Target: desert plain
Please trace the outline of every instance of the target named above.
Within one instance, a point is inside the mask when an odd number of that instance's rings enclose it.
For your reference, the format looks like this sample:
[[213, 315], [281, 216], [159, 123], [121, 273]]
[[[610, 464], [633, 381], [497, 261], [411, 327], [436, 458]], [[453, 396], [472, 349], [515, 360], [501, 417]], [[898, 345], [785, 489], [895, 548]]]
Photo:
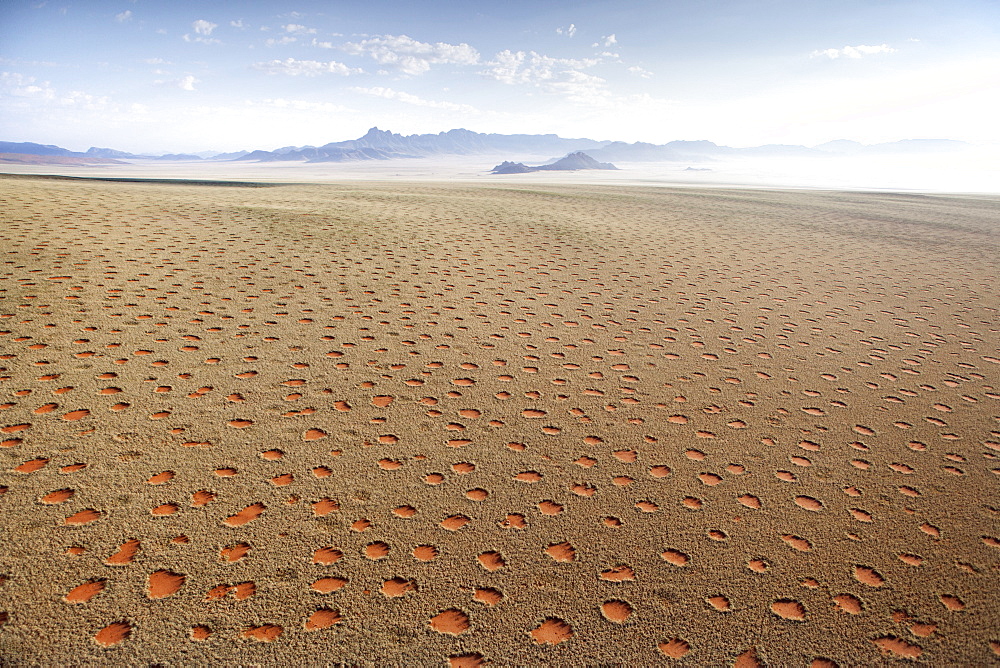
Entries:
[[1000, 662], [1000, 246], [1000, 197], [523, 182], [169, 183], [0, 177], [0, 665], [633, 665], [772, 666], [983, 665]]

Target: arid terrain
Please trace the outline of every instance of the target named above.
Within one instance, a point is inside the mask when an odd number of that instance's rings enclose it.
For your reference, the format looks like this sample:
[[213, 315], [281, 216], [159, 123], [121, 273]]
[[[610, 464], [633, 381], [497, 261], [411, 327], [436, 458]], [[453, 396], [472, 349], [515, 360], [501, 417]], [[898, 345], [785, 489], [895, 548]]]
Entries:
[[109, 182], [0, 175], [0, 665], [613, 665], [771, 666], [984, 665], [1000, 662], [1000, 244], [1000, 197], [518, 183], [357, 182], [239, 186]]

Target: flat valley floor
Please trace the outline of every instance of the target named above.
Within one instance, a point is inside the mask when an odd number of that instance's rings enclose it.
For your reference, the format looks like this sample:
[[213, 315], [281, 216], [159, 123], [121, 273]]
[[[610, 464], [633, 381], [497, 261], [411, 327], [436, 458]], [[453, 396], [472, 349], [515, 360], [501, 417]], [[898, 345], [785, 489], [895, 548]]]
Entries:
[[1000, 198], [865, 193], [579, 186], [373, 183], [235, 186], [0, 177], [0, 662], [4, 665], [624, 665], [765, 666], [983, 665], [1000, 662], [1000, 281]]

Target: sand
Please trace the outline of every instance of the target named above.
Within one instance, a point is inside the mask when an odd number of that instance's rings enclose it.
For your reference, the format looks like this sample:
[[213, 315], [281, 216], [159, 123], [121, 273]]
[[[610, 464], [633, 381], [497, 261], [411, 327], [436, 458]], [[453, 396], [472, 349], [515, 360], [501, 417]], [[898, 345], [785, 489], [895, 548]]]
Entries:
[[826, 192], [503, 184], [365, 182], [258, 187], [69, 181], [0, 177], [0, 492], [0, 656], [4, 665], [480, 665], [978, 665], [1000, 662], [997, 579], [1000, 562], [999, 198]]

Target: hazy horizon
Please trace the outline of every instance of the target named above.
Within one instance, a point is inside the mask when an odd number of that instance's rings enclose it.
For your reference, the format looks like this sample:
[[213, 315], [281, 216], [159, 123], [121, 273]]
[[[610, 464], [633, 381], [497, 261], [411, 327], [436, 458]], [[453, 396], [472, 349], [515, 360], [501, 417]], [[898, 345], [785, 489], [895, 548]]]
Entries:
[[359, 137], [373, 126], [406, 135], [465, 128], [482, 133], [531, 134], [661, 144], [674, 140], [705, 140], [736, 147], [770, 144], [815, 145], [840, 138], [871, 144], [910, 139], [952, 139], [990, 147], [1000, 142], [1000, 130], [991, 118], [1000, 96], [998, 6], [988, 2], [846, 2], [833, 7], [808, 6], [783, 0], [767, 4], [725, 1], [692, 5], [643, 1], [615, 5], [511, 2], [503, 5], [381, 2], [346, 9], [310, 0], [290, 5], [266, 2], [235, 6], [182, 1], [163, 6], [141, 1], [54, 3], [15, 1], [0, 8], [0, 139], [29, 141], [80, 150], [97, 145], [137, 153], [219, 152], [320, 144]]
[[[136, 156], [156, 156], [174, 154], [196, 155], [201, 157], [242, 151], [267, 150], [271, 151], [291, 147], [320, 147], [330, 143], [360, 139], [365, 133], [357, 136], [329, 138], [296, 145], [266, 145], [246, 144], [243, 148], [235, 150], [218, 150], [211, 147], [181, 151], [158, 150], [133, 152]], [[807, 148], [818, 148], [837, 141], [855, 142], [863, 147], [872, 147], [912, 141], [963, 141], [945, 137], [909, 137], [893, 141], [865, 143], [845, 137], [811, 145], [771, 143], [767, 145], [805, 146]], [[12, 141], [16, 143], [33, 143], [41, 145], [54, 145], [67, 150], [83, 153], [92, 148], [123, 150], [114, 145], [98, 146], [91, 142], [83, 141], [74, 145], [58, 145], [38, 139], [23, 139], [11, 140], [5, 137], [0, 137], [0, 141]], [[728, 146], [732, 148], [745, 148], [763, 146], [762, 144], [746, 145], [728, 145], [717, 142], [708, 137], [698, 138], [678, 138], [662, 142], [650, 142], [640, 139], [626, 144], [645, 143], [660, 146], [676, 141], [707, 141], [720, 146]], [[465, 130], [479, 134], [544, 136], [543, 133], [502, 133], [480, 132], [472, 128], [446, 128], [435, 132], [412, 133], [413, 136], [443, 135], [456, 130]], [[995, 142], [963, 142], [967, 149], [986, 148], [1000, 145], [1000, 141]], [[601, 142], [621, 142], [622, 140], [606, 137], [571, 137], [559, 136], [563, 139], [577, 139]], [[395, 132], [392, 128], [372, 126], [369, 130], [387, 131], [400, 136], [412, 136], [408, 133]], [[540, 156], [528, 154], [531, 158]], [[552, 136], [557, 133], [544, 133]], [[831, 151], [830, 156], [837, 155]]]

